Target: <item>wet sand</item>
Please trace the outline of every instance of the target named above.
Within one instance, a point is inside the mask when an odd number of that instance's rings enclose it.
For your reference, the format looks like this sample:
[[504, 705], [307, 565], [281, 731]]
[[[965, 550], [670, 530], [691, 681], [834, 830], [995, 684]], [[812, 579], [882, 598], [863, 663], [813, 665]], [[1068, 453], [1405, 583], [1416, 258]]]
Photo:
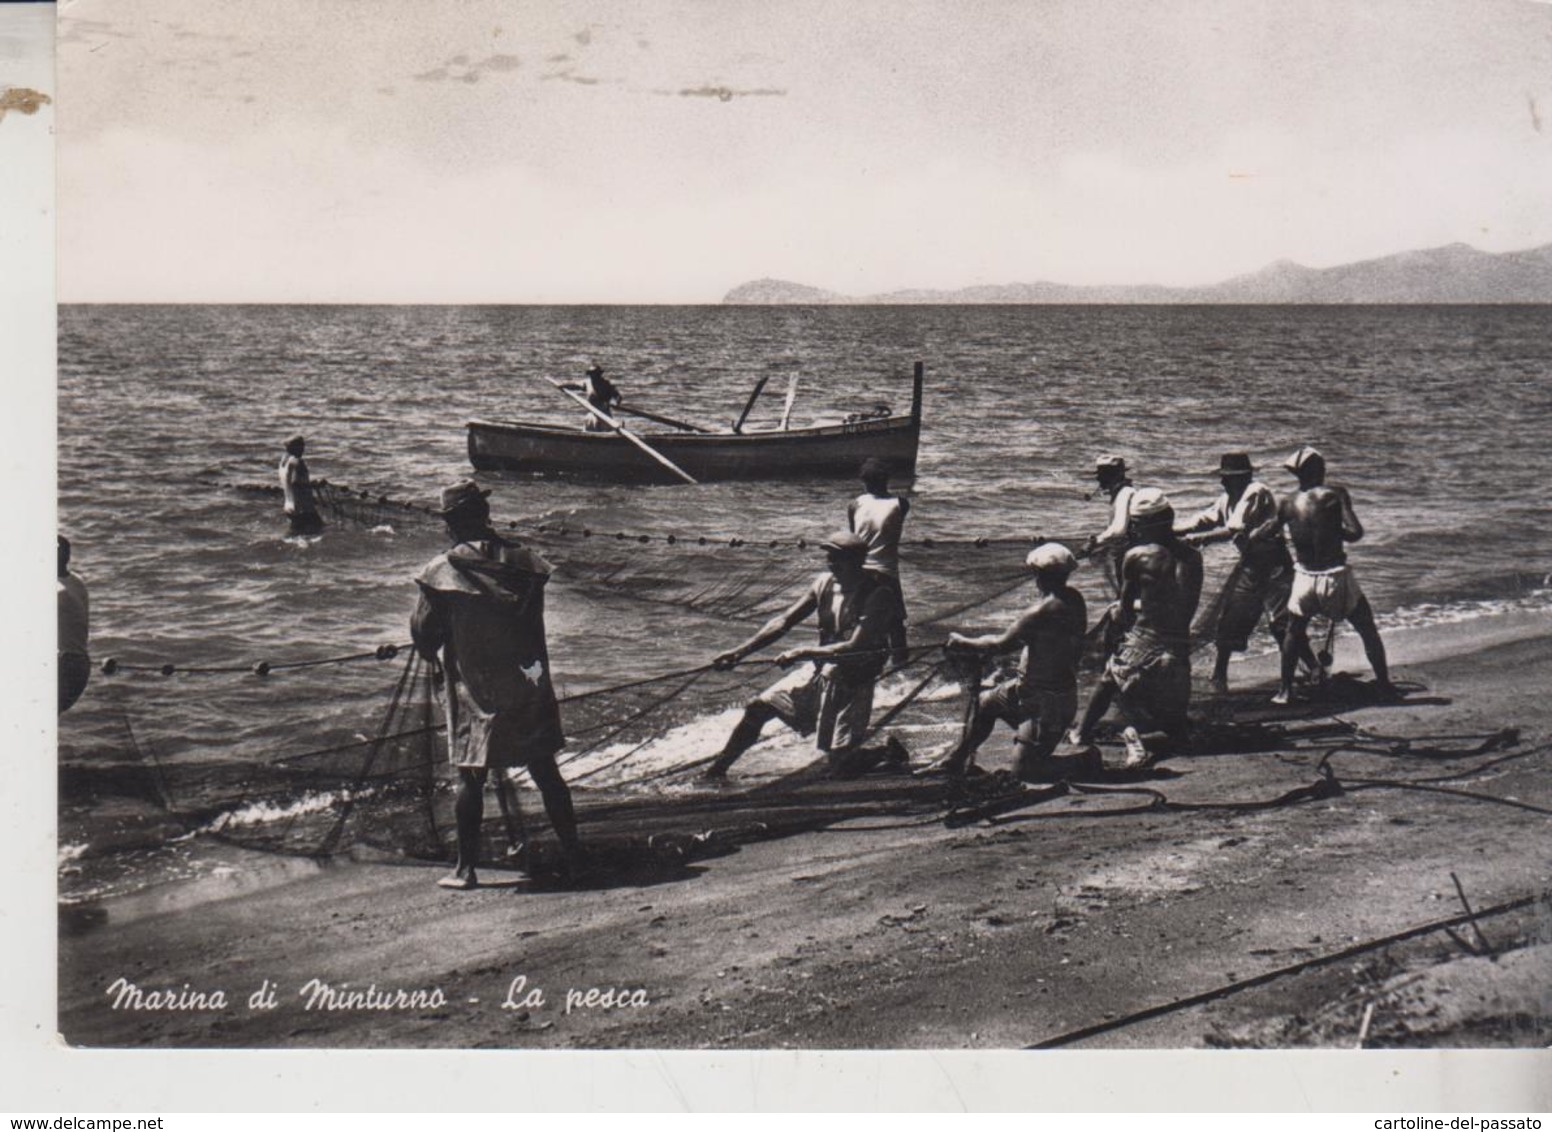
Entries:
[[[1236, 692], [1219, 713], [1237, 719], [1207, 754], [1174, 760], [1127, 792], [1060, 791], [981, 821], [946, 826], [941, 806], [872, 813], [788, 836], [746, 841], [649, 881], [639, 877], [575, 891], [538, 888], [509, 873], [490, 872], [472, 894], [438, 889], [439, 865], [342, 863], [223, 899], [116, 910], [60, 933], [59, 1029], [71, 1044], [91, 1047], [810, 1048], [1012, 1048], [1110, 1024], [1071, 1048], [1345, 1047], [1546, 1047], [1552, 1035], [1552, 913], [1545, 902], [1363, 951], [1358, 945], [1464, 914], [1454, 880], [1475, 910], [1552, 892], [1552, 817], [1552, 676], [1552, 620], [1493, 619], [1398, 633], [1389, 641], [1399, 680], [1420, 686], [1401, 706], [1365, 706], [1361, 686], [1340, 716], [1375, 737], [1330, 758], [1336, 789], [1316, 765], [1341, 739], [1315, 711], [1275, 729], [1247, 729], [1271, 690], [1269, 657], [1235, 667]], [[190, 1007], [146, 1006], [109, 990], [118, 978]], [[1176, 1010], [1170, 1004], [1303, 964], [1308, 968]], [[1519, 728], [1519, 744], [1473, 754], [1479, 740], [1506, 727]], [[1337, 668], [1369, 679], [1353, 641], [1343, 638]], [[982, 766], [1006, 765], [1005, 731], [982, 749]], [[910, 782], [878, 780], [879, 790], [910, 791]]]

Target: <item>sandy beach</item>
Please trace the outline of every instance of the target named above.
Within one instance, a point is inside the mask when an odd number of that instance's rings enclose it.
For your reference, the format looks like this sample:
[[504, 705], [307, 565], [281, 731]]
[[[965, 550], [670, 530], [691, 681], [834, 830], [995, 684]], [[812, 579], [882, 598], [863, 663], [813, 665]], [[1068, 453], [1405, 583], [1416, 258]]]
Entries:
[[[1396, 633], [1389, 644], [1410, 703], [1363, 707], [1367, 671], [1345, 637], [1336, 667], [1362, 679], [1334, 686], [1336, 715], [1363, 730], [1344, 736], [1315, 710], [1271, 728], [1246, 728], [1269, 689], [1269, 657], [1237, 667], [1233, 699], [1215, 710], [1239, 720], [1197, 757], [1173, 760], [1145, 780], [1040, 792], [945, 823], [946, 800], [923, 802], [925, 785], [898, 778], [873, 784], [875, 796], [916, 794], [916, 805], [827, 822], [803, 833], [742, 839], [658, 876], [615, 877], [569, 892], [492, 870], [480, 891], [455, 894], [435, 887], [440, 865], [293, 863], [254, 888], [234, 871], [230, 889], [61, 919], [59, 1029], [71, 1044], [90, 1047], [1013, 1048], [1054, 1042], [1076, 1048], [1545, 1047], [1552, 1013], [1552, 775], [1552, 626], [1544, 617], [1492, 618]], [[979, 759], [990, 770], [1006, 764], [1007, 743], [995, 736]], [[606, 833], [596, 802], [582, 797], [587, 832]], [[689, 806], [677, 829], [697, 828]]]

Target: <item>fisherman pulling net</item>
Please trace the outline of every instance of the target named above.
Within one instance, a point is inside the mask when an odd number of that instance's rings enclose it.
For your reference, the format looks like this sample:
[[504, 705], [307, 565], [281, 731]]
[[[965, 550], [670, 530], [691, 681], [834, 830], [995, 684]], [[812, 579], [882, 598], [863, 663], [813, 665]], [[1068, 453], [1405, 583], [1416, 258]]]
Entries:
[[[472, 792], [449, 781], [438, 668], [401, 644], [355, 651], [336, 658], [214, 666], [122, 663], [110, 684], [123, 727], [116, 739], [101, 728], [84, 774], [78, 761], [70, 792], [132, 795], [162, 813], [148, 828], [212, 834], [246, 846], [311, 855], [377, 852], [443, 860], [456, 845], [458, 795]], [[848, 785], [817, 778], [824, 760], [787, 751], [774, 776], [752, 775], [745, 790], [717, 797], [693, 792], [693, 779], [728, 750], [729, 735], [776, 675], [776, 656], [743, 656], [731, 667], [711, 662], [630, 681], [556, 688], [565, 745], [556, 747], [553, 765], [573, 785], [589, 792], [587, 840], [599, 840], [596, 827], [612, 811], [620, 826], [684, 852], [684, 829], [772, 828], [773, 814], [812, 822], [864, 811], [928, 813], [941, 810], [954, 787], [872, 773]], [[951, 755], [970, 767], [989, 718], [1014, 716], [1006, 703], [984, 704], [987, 675], [992, 689], [1029, 677], [991, 664], [992, 655], [944, 655], [942, 645], [1004, 630], [1036, 596], [1024, 561], [1035, 541], [1070, 557], [1072, 584], [1100, 599], [1115, 597], [1118, 576], [1103, 550], [1079, 538], [898, 539], [896, 584], [912, 598], [908, 645], [887, 641], [887, 671], [878, 673], [864, 745], [887, 733], [907, 750], [913, 766]], [[652, 624], [653, 610], [673, 608], [675, 627], [726, 649], [730, 620], [752, 627], [779, 615], [816, 575], [823, 550], [804, 541], [594, 530], [560, 520], [499, 524], [501, 542], [548, 563], [570, 601], [595, 603]], [[487, 781], [498, 803], [481, 823], [477, 850], [465, 841], [466, 856], [559, 867], [551, 823], [526, 814], [511, 787], [530, 773], [509, 766], [492, 766]], [[318, 508], [335, 525], [390, 529], [428, 539], [445, 517], [438, 509], [318, 481], [311, 485]], [[1222, 608], [1235, 588], [1243, 556], [1208, 554], [1205, 589], [1216, 596], [1205, 602], [1188, 638], [1190, 651], [1221, 645]], [[231, 725], [220, 740], [221, 760], [182, 758], [185, 695], [212, 693]], [[1102, 618], [1090, 624], [1074, 664], [1074, 682], [1090, 687], [1116, 642]], [[333, 664], [329, 684], [307, 684], [291, 666]], [[1032, 717], [1042, 750], [1056, 722], [1039, 706]], [[318, 750], [284, 751], [308, 732], [330, 740]], [[405, 655], [397, 678], [385, 687], [381, 663]], [[165, 675], [205, 676], [199, 693]]]

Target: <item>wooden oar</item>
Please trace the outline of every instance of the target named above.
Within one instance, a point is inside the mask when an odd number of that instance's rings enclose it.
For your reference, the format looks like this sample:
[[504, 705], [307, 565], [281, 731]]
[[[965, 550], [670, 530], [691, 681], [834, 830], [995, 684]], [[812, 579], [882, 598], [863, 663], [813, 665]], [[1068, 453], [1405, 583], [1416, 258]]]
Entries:
[[682, 421], [622, 404], [617, 404], [615, 408], [616, 412], [621, 412], [686, 431], [701, 433], [708, 433], [715, 431], [706, 427]]
[[768, 374], [760, 378], [742, 412], [733, 426], [733, 433], [740, 433], [743, 425], [758, 399], [769, 378]]
[[779, 427], [783, 431], [787, 430], [797, 391], [799, 375], [795, 373], [790, 378], [783, 411]]
[[554, 379], [543, 378], [558, 390], [575, 401], [592, 415], [607, 425], [616, 433], [636, 446], [664, 467], [689, 484], [695, 485], [699, 482], [641, 438], [628, 430], [612, 417]]

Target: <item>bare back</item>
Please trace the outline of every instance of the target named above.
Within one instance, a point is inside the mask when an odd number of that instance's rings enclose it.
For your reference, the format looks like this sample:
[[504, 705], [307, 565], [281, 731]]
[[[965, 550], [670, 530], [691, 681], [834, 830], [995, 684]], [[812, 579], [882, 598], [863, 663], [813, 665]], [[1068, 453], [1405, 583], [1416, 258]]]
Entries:
[[1126, 554], [1122, 566], [1122, 616], [1129, 619], [1127, 630], [1173, 645], [1188, 643], [1191, 626], [1200, 598], [1203, 581], [1202, 555], [1193, 547], [1172, 538], [1168, 543], [1148, 543], [1135, 547]]
[[1316, 571], [1332, 569], [1345, 564], [1345, 543], [1360, 538], [1362, 534], [1345, 488], [1320, 485], [1296, 492], [1280, 502], [1280, 515], [1288, 531], [1297, 563], [1307, 570]]
[[1018, 637], [1024, 648], [1020, 663], [1021, 683], [1029, 689], [1066, 689], [1074, 686], [1087, 626], [1086, 602], [1080, 592], [1069, 586], [1063, 586], [1043, 598], [1021, 617], [1017, 626]]

